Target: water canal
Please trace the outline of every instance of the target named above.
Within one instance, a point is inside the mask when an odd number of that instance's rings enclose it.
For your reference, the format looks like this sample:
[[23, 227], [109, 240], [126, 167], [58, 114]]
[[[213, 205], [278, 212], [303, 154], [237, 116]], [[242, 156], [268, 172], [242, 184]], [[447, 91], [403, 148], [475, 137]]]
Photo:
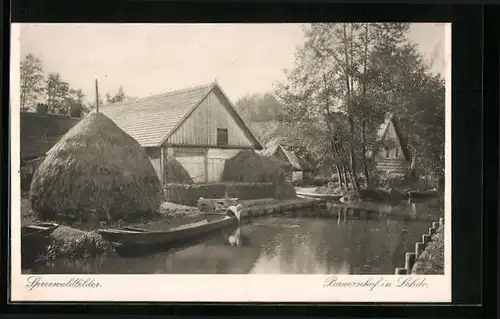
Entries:
[[213, 235], [193, 245], [175, 248], [140, 257], [127, 257], [112, 255], [83, 260], [58, 260], [30, 269], [32, 273], [65, 273], [82, 274], [89, 273], [114, 274], [280, 274], [393, 274], [395, 267], [403, 266], [405, 253], [414, 249], [415, 242], [420, 240], [423, 233], [427, 232], [431, 221], [435, 221], [443, 216], [442, 199], [437, 199], [423, 203], [405, 203], [389, 206], [374, 205], [377, 214], [365, 215], [351, 209], [344, 209], [340, 206], [330, 207], [330, 211], [336, 211], [336, 217], [302, 217], [284, 216], [264, 217], [250, 220], [240, 227], [240, 247], [231, 246], [228, 239], [234, 230], [227, 230]]

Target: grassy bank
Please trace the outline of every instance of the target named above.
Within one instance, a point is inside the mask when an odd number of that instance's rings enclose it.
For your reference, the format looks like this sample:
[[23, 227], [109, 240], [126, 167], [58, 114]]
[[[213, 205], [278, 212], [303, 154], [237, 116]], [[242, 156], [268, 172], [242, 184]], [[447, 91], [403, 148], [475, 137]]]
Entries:
[[437, 231], [436, 235], [434, 235], [431, 242], [427, 246], [423, 253], [420, 255], [415, 264], [412, 271], [413, 274], [430, 275], [436, 274], [440, 275], [444, 274], [444, 227], [440, 227]]

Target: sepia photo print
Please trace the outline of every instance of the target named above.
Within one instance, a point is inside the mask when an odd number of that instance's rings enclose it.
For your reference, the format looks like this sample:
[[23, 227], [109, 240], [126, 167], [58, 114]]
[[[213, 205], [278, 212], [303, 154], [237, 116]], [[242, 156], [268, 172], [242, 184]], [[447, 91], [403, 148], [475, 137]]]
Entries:
[[[84, 294], [96, 300], [253, 300], [352, 301], [407, 300], [448, 301], [451, 295], [450, 126], [451, 23], [286, 23], [274, 24], [13, 24], [12, 74], [12, 205], [11, 218], [13, 291], [18, 297], [33, 300], [85, 300]], [[140, 297], [117, 280], [147, 286]], [[292, 297], [287, 289], [292, 283], [305, 289]], [[211, 293], [209, 285], [222, 287]]]

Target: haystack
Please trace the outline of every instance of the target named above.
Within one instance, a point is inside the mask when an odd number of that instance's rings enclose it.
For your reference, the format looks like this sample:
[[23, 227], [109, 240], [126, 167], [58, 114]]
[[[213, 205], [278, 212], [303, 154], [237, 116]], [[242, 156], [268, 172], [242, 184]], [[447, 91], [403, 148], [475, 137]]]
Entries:
[[226, 160], [222, 178], [223, 181], [234, 182], [272, 182], [275, 186], [275, 192], [274, 197], [281, 199], [286, 198], [292, 198], [296, 196], [295, 191], [292, 185], [286, 182], [283, 167], [287, 167], [287, 163], [280, 160], [275, 157], [268, 157], [259, 155], [252, 151], [244, 151], [229, 160]]
[[222, 181], [245, 182], [264, 182], [283, 183], [285, 180], [285, 174], [279, 163], [278, 165], [276, 158], [275, 160], [261, 156], [252, 151], [242, 151], [231, 159], [225, 161], [224, 169], [222, 177]]
[[61, 139], [49, 152], [35, 173], [31, 184], [30, 195], [32, 209], [40, 213], [41, 217], [46, 219], [61, 216], [81, 218], [91, 214], [93, 218], [117, 220], [156, 212], [161, 204], [163, 197], [162, 187], [153, 167], [143, 149], [137, 141], [123, 131], [112, 121], [101, 113], [95, 113], [86, 117], [65, 134]]
[[167, 183], [174, 183], [189, 184], [193, 183], [193, 181], [189, 174], [186, 170], [173, 156], [170, 156], [165, 159], [164, 164], [164, 181]]

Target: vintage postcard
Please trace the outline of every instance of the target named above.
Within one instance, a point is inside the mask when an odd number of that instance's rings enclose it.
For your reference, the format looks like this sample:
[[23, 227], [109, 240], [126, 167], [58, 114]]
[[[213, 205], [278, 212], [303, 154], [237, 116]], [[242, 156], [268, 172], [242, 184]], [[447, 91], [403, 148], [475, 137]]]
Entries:
[[11, 291], [12, 301], [234, 301], [367, 302], [451, 302], [451, 23], [343, 23], [283, 24], [12, 24], [11, 75]]

